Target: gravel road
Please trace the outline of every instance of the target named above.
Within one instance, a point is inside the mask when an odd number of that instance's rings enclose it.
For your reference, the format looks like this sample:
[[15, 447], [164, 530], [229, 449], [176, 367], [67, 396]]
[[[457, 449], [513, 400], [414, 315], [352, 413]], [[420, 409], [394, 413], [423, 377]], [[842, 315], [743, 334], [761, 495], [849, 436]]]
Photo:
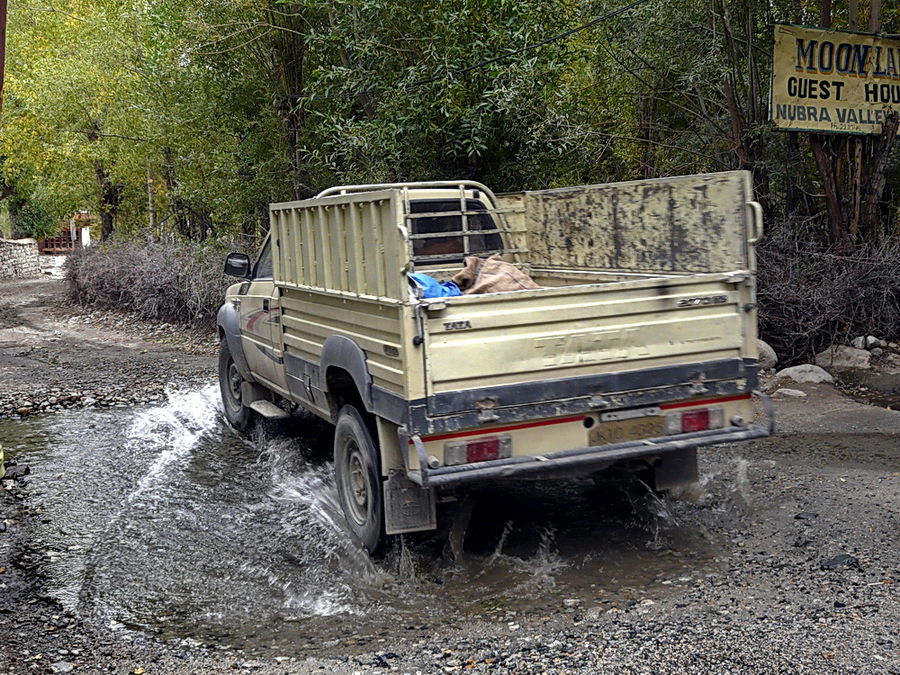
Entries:
[[[367, 672], [438, 673], [467, 671], [513, 673], [900, 673], [900, 413], [854, 403], [827, 386], [806, 387], [809, 398], [776, 403], [784, 432], [767, 440], [701, 450], [701, 485], [693, 492], [635, 508], [652, 514], [656, 522], [691, 532], [710, 554], [693, 572], [656, 576], [644, 584], [615, 588], [615, 579], [603, 578], [603, 560], [578, 597], [561, 596], [550, 582], [528, 603], [486, 605], [487, 610], [436, 623], [431, 616], [376, 629], [364, 616], [341, 639], [306, 639], [278, 649], [170, 640], [101, 623], [65, 611], [45, 590], [47, 560], [29, 502], [45, 488], [32, 476], [2, 482], [0, 496], [0, 673], [258, 673]], [[122, 317], [98, 313], [85, 317], [64, 305], [58, 281], [0, 283], [0, 413], [22, 417], [65, 406], [94, 407], [156, 401], [173, 381], [189, 387], [213, 378], [215, 363], [209, 338], [130, 322]], [[660, 554], [680, 554], [660, 538]], [[55, 392], [78, 397], [49, 403]], [[572, 552], [560, 550], [557, 554], [564, 566]]]

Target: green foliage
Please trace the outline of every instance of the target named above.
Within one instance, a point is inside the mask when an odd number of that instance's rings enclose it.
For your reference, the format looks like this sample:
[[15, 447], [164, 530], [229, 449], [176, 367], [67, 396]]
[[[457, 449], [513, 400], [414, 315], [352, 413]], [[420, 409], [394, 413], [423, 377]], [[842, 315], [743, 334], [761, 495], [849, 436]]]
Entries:
[[[753, 170], [769, 216], [814, 215], [822, 206], [812, 195], [821, 192], [808, 149], [786, 134], [774, 132], [766, 120], [772, 20], [818, 23], [819, 0], [706, 0], [698, 2], [651, 0], [610, 20], [535, 49], [516, 51], [585, 23], [624, 4], [608, 0], [438, 0], [425, 4], [411, 0], [238, 0], [230, 3], [202, 0], [62, 0], [51, 5], [13, 4], [10, 17], [8, 75], [0, 150], [4, 180], [46, 218], [59, 220], [78, 209], [109, 214], [119, 230], [140, 231], [156, 213], [156, 236], [172, 230], [192, 239], [265, 229], [267, 202], [308, 196], [339, 183], [474, 177], [501, 191], [747, 167]], [[885, 33], [900, 32], [900, 8], [885, 2], [883, 24]], [[835, 26], [846, 26], [847, 2], [834, 0]]]
[[40, 238], [56, 235], [60, 229], [60, 223], [54, 216], [52, 212], [42, 205], [40, 201], [19, 202], [11, 209], [15, 214], [13, 220], [15, 234], [25, 237]]

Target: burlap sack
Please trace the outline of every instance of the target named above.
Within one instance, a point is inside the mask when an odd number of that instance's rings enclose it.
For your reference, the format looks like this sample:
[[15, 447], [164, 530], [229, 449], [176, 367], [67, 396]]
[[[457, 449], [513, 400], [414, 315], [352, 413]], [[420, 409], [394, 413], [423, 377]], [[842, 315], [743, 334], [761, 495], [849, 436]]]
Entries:
[[453, 280], [465, 294], [475, 294], [541, 288], [529, 276], [520, 270], [516, 266], [501, 259], [499, 254], [495, 254], [486, 259], [471, 256], [464, 258], [464, 268], [454, 276]]

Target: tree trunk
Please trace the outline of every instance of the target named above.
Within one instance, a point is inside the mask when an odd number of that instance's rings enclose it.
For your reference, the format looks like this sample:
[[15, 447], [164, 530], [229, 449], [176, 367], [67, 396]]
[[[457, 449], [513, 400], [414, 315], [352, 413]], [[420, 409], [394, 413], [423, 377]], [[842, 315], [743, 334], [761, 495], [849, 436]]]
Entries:
[[176, 171], [174, 154], [171, 148], [164, 148], [163, 153], [164, 160], [163, 165], [163, 173], [169, 198], [169, 210], [178, 234], [186, 238], [191, 238], [190, 223], [187, 206], [178, 194], [178, 183]]
[[96, 159], [94, 166], [100, 193], [101, 241], [106, 240], [112, 235], [115, 229], [115, 222], [122, 199], [123, 186], [113, 182], [102, 161]]
[[0, 0], [0, 112], [2, 112], [3, 93], [5, 72], [6, 40], [6, 33], [8, 9], [8, 4], [7, 0]]
[[888, 162], [892, 149], [897, 137], [900, 120], [896, 112], [883, 123], [881, 135], [871, 141], [872, 149], [870, 158], [865, 164], [866, 169], [863, 184], [861, 211], [861, 227], [865, 228], [862, 233], [872, 239], [876, 239], [883, 234], [879, 225], [881, 221], [880, 217], [880, 206], [886, 185]]
[[828, 155], [824, 147], [825, 141], [822, 134], [813, 133], [809, 135], [810, 143], [820, 175], [823, 189], [825, 193], [830, 238], [833, 243], [845, 241], [845, 224], [846, 220], [837, 177], [837, 165], [839, 158]]

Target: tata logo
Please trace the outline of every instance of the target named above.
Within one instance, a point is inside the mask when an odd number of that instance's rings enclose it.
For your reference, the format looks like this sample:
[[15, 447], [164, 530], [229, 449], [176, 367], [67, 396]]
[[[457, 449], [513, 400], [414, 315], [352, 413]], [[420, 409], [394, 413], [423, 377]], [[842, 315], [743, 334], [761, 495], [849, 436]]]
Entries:
[[627, 329], [613, 329], [535, 339], [533, 343], [535, 348], [539, 350], [543, 360], [543, 367], [551, 367], [593, 362], [613, 361], [649, 355], [651, 351], [642, 339], [638, 327]]
[[443, 323], [444, 330], [448, 331], [469, 329], [472, 327], [469, 320], [460, 320], [456, 321], [452, 321]]
[[680, 308], [700, 306], [710, 305], [723, 304], [728, 302], [728, 295], [712, 295], [706, 296], [679, 299], [676, 306]]

